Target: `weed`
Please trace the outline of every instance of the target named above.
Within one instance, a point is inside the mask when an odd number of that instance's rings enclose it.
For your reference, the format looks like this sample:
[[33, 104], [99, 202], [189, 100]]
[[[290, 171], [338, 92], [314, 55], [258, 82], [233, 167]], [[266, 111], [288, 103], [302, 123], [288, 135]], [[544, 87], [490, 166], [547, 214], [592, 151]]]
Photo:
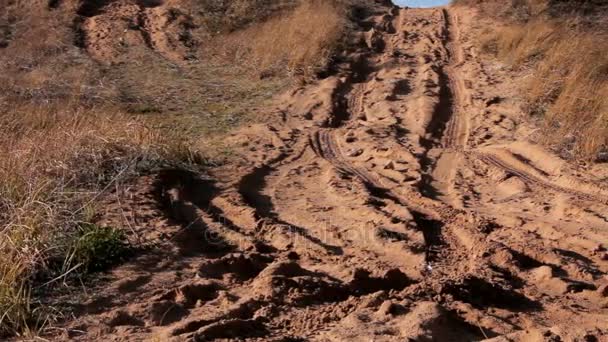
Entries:
[[122, 262], [128, 257], [130, 249], [125, 233], [121, 229], [117, 229], [112, 227], [103, 227], [90, 223], [84, 223], [79, 226], [78, 233], [73, 244], [70, 255], [71, 263], [82, 266], [80, 270], [86, 273], [103, 271]]

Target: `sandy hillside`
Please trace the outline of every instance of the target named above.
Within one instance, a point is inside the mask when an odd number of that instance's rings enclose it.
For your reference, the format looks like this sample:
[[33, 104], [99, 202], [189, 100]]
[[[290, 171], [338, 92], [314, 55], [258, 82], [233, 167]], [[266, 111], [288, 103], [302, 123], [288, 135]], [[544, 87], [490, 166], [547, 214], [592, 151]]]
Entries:
[[[236, 147], [239, 163], [212, 168], [206, 176], [176, 169], [141, 178], [129, 188], [121, 190], [120, 203], [108, 196], [104, 221], [115, 222], [128, 218], [130, 230], [143, 239], [157, 242], [160, 248], [142, 252], [98, 281], [82, 295], [69, 294], [58, 300], [73, 316], [57, 329], [54, 339], [133, 341], [239, 340], [276, 341], [608, 341], [608, 190], [601, 167], [570, 164], [534, 142], [536, 130], [521, 111], [512, 76], [500, 64], [481, 58], [473, 44], [475, 16], [460, 8], [402, 9], [386, 5], [371, 13], [362, 13], [358, 25], [359, 45], [338, 65], [336, 74], [284, 93], [266, 113], [272, 123], [252, 125], [232, 134], [227, 141]], [[137, 11], [144, 34], [124, 39], [143, 40], [169, 60], [186, 54], [187, 47], [175, 48], [158, 27], [174, 27], [157, 16], [158, 7], [124, 6], [104, 15]], [[97, 58], [115, 54], [103, 38], [109, 24], [91, 8], [81, 26], [88, 33], [87, 52]]]

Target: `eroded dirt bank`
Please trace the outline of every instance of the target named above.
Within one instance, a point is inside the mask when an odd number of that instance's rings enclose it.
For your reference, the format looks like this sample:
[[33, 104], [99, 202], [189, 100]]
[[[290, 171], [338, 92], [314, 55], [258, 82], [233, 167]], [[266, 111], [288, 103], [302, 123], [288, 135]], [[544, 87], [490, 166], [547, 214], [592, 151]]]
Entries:
[[76, 318], [65, 326], [64, 337], [86, 340], [212, 340], [216, 339], [355, 341], [452, 340], [536, 341], [561, 340], [601, 341], [608, 338], [607, 294], [608, 192], [593, 172], [574, 167], [528, 141], [535, 128], [525, 122], [505, 71], [479, 58], [471, 42], [471, 17], [459, 9], [387, 9], [361, 18], [361, 47], [339, 66], [340, 73], [284, 95], [268, 113], [274, 124], [250, 126], [230, 137], [242, 157], [242, 163], [216, 169], [205, 177], [184, 171], [167, 171], [157, 176], [142, 178], [137, 185], [125, 191], [124, 202], [108, 204], [108, 213], [129, 217], [133, 231], [148, 239], [162, 241], [160, 250], [142, 255], [114, 271], [88, 295], [83, 304], [72, 305]]

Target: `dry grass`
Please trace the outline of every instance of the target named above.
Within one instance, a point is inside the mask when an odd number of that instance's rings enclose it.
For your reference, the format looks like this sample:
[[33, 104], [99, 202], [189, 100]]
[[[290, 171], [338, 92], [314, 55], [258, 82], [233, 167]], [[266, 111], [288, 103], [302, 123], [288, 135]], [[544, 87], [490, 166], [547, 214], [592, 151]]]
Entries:
[[[280, 0], [192, 1], [191, 7], [179, 8], [193, 17], [195, 22], [203, 21], [213, 34], [194, 38], [210, 46], [217, 58], [210, 58], [202, 51], [199, 59], [178, 66], [142, 45], [125, 52], [128, 62], [106, 68], [96, 63], [77, 45], [78, 33], [74, 26], [75, 13], [78, 2], [62, 1], [58, 8], [48, 8], [48, 0], [0, 0], [0, 338], [6, 334], [34, 335], [51, 317], [36, 299], [40, 284], [55, 278], [74, 267], [66, 253], [82, 225], [95, 222], [95, 206], [98, 198], [112, 185], [116, 185], [155, 163], [200, 161], [201, 155], [193, 146], [193, 141], [217, 141], [226, 132], [251, 119], [251, 111], [289, 84], [295, 75], [310, 76], [327, 64], [341, 40], [346, 19], [344, 7], [333, 5], [344, 1], [306, 1]], [[223, 144], [213, 154], [222, 154]]]
[[600, 151], [605, 150], [608, 144], [608, 56], [605, 52], [608, 47], [608, 35], [599, 33], [570, 31], [558, 33], [560, 38], [549, 46], [538, 66], [535, 74], [528, 86], [530, 102], [534, 111], [544, 113], [549, 127], [548, 142], [559, 145], [575, 155], [594, 159]]
[[[605, 52], [608, 48], [608, 31], [593, 18], [570, 12], [559, 12], [548, 1], [530, 0], [507, 3], [488, 2], [479, 6], [500, 6], [504, 10], [495, 12], [503, 15], [493, 16], [494, 20], [499, 20], [502, 24], [495, 28], [486, 30], [479, 39], [482, 50], [495, 55], [517, 69], [533, 68], [530, 80], [523, 86], [522, 91], [525, 95], [530, 113], [543, 116], [546, 122], [545, 137], [547, 143], [569, 156], [577, 158], [594, 159], [608, 148], [608, 56]], [[525, 10], [526, 15], [513, 16], [512, 13], [522, 13], [515, 10], [515, 3]], [[486, 14], [491, 13], [485, 8]]]
[[0, 334], [17, 332], [24, 327], [36, 327], [41, 317], [36, 315], [29, 296], [32, 277], [52, 276], [57, 270], [49, 269], [49, 262], [54, 259], [61, 260], [65, 252], [67, 237], [73, 232], [79, 223], [92, 219], [93, 213], [87, 203], [91, 203], [107, 184], [114, 182], [127, 175], [137, 162], [158, 150], [160, 138], [145, 127], [126, 116], [107, 109], [86, 109], [74, 104], [42, 106], [23, 104], [1, 114], [0, 120]]
[[285, 71], [291, 75], [311, 76], [330, 62], [331, 57], [340, 41], [345, 27], [345, 21], [343, 9], [331, 2], [323, 1], [305, 1], [293, 10], [273, 18], [260, 25], [250, 27], [225, 36], [216, 37], [217, 41], [214, 45], [216, 49], [215, 53], [225, 60], [231, 60], [235, 63], [242, 63], [261, 76], [284, 73]]
[[105, 82], [96, 64], [74, 45], [75, 37], [72, 29], [73, 21], [73, 7], [76, 3], [66, 2], [71, 5], [54, 10], [48, 10], [48, 1], [38, 0], [27, 1], [23, 0], [0, 0], [12, 4], [3, 8], [0, 3], [0, 26], [5, 26], [8, 33], [5, 38], [8, 46], [0, 51], [0, 103], [4, 101], [38, 103], [42, 104], [57, 101], [70, 101], [79, 96], [79, 101], [100, 102], [109, 98], [112, 90], [104, 87]]
[[513, 65], [518, 67], [542, 57], [546, 50], [547, 44], [551, 44], [555, 38], [555, 28], [549, 23], [541, 21], [536, 21], [523, 25], [505, 26], [497, 30], [493, 30], [480, 37], [482, 45], [484, 51], [494, 53], [501, 59]]

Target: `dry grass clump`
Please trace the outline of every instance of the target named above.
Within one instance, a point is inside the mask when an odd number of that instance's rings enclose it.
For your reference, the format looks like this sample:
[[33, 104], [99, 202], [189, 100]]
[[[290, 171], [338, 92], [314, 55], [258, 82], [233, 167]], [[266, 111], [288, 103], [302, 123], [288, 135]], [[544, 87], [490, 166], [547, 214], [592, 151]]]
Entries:
[[536, 21], [523, 25], [504, 26], [498, 29], [491, 29], [479, 38], [483, 51], [495, 54], [501, 59], [515, 66], [521, 66], [542, 57], [548, 45], [554, 42], [554, 40], [560, 38], [555, 35], [555, 28], [552, 24], [542, 21]]
[[218, 41], [213, 45], [217, 47], [216, 53], [224, 59], [228, 59], [246, 65], [255, 72], [263, 76], [287, 71], [290, 75], [296, 75], [312, 76], [316, 70], [328, 64], [343, 34], [345, 26], [345, 16], [342, 9], [330, 1], [304, 1], [294, 10], [273, 18], [261, 24], [244, 29], [225, 36], [217, 37]]
[[[517, 69], [532, 68], [533, 72], [523, 91], [527, 100], [530, 113], [544, 116], [546, 124], [546, 142], [560, 150], [566, 156], [594, 159], [608, 148], [608, 69], [608, 32], [605, 25], [598, 25], [597, 18], [573, 12], [559, 12], [568, 1], [561, 1], [558, 6], [556, 1], [522, 0], [508, 3], [487, 2], [480, 6], [500, 6], [511, 9], [511, 13], [522, 13], [514, 10], [518, 7], [525, 8], [525, 16], [500, 16], [502, 24], [493, 29], [486, 30], [479, 39], [482, 50], [494, 54]], [[510, 13], [504, 10], [496, 13]]]
[[60, 9], [49, 9], [47, 0], [18, 1], [0, 1], [0, 120], [0, 336], [7, 334], [27, 334], [41, 325], [47, 316], [33, 298], [32, 292], [40, 283], [76, 265], [64, 261], [72, 239], [77, 237], [79, 225], [92, 219], [95, 196], [138, 156], [147, 155], [157, 148], [158, 136], [136, 121], [120, 113], [115, 108], [91, 106], [102, 101], [102, 87], [92, 87], [92, 79], [98, 76], [94, 65], [73, 43], [71, 7], [65, 6]]
[[561, 147], [575, 155], [590, 158], [594, 158], [608, 146], [608, 56], [605, 52], [608, 48], [608, 34], [596, 32], [567, 31], [558, 33], [559, 38], [548, 46], [543, 58], [539, 63], [536, 71], [528, 86], [529, 92], [528, 96], [532, 111], [544, 114], [549, 128], [548, 141]]
[[31, 301], [30, 294], [33, 279], [50, 277], [62, 271], [62, 267], [54, 269], [51, 263], [64, 260], [71, 236], [82, 222], [86, 222], [94, 217], [93, 204], [96, 197], [107, 186], [116, 182], [133, 170], [135, 163], [149, 156], [157, 149], [159, 138], [151, 131], [126, 116], [111, 110], [84, 108], [74, 104], [43, 106], [22, 104], [0, 114], [0, 335], [22, 331], [26, 328], [36, 327], [44, 317], [36, 314], [37, 308]]

